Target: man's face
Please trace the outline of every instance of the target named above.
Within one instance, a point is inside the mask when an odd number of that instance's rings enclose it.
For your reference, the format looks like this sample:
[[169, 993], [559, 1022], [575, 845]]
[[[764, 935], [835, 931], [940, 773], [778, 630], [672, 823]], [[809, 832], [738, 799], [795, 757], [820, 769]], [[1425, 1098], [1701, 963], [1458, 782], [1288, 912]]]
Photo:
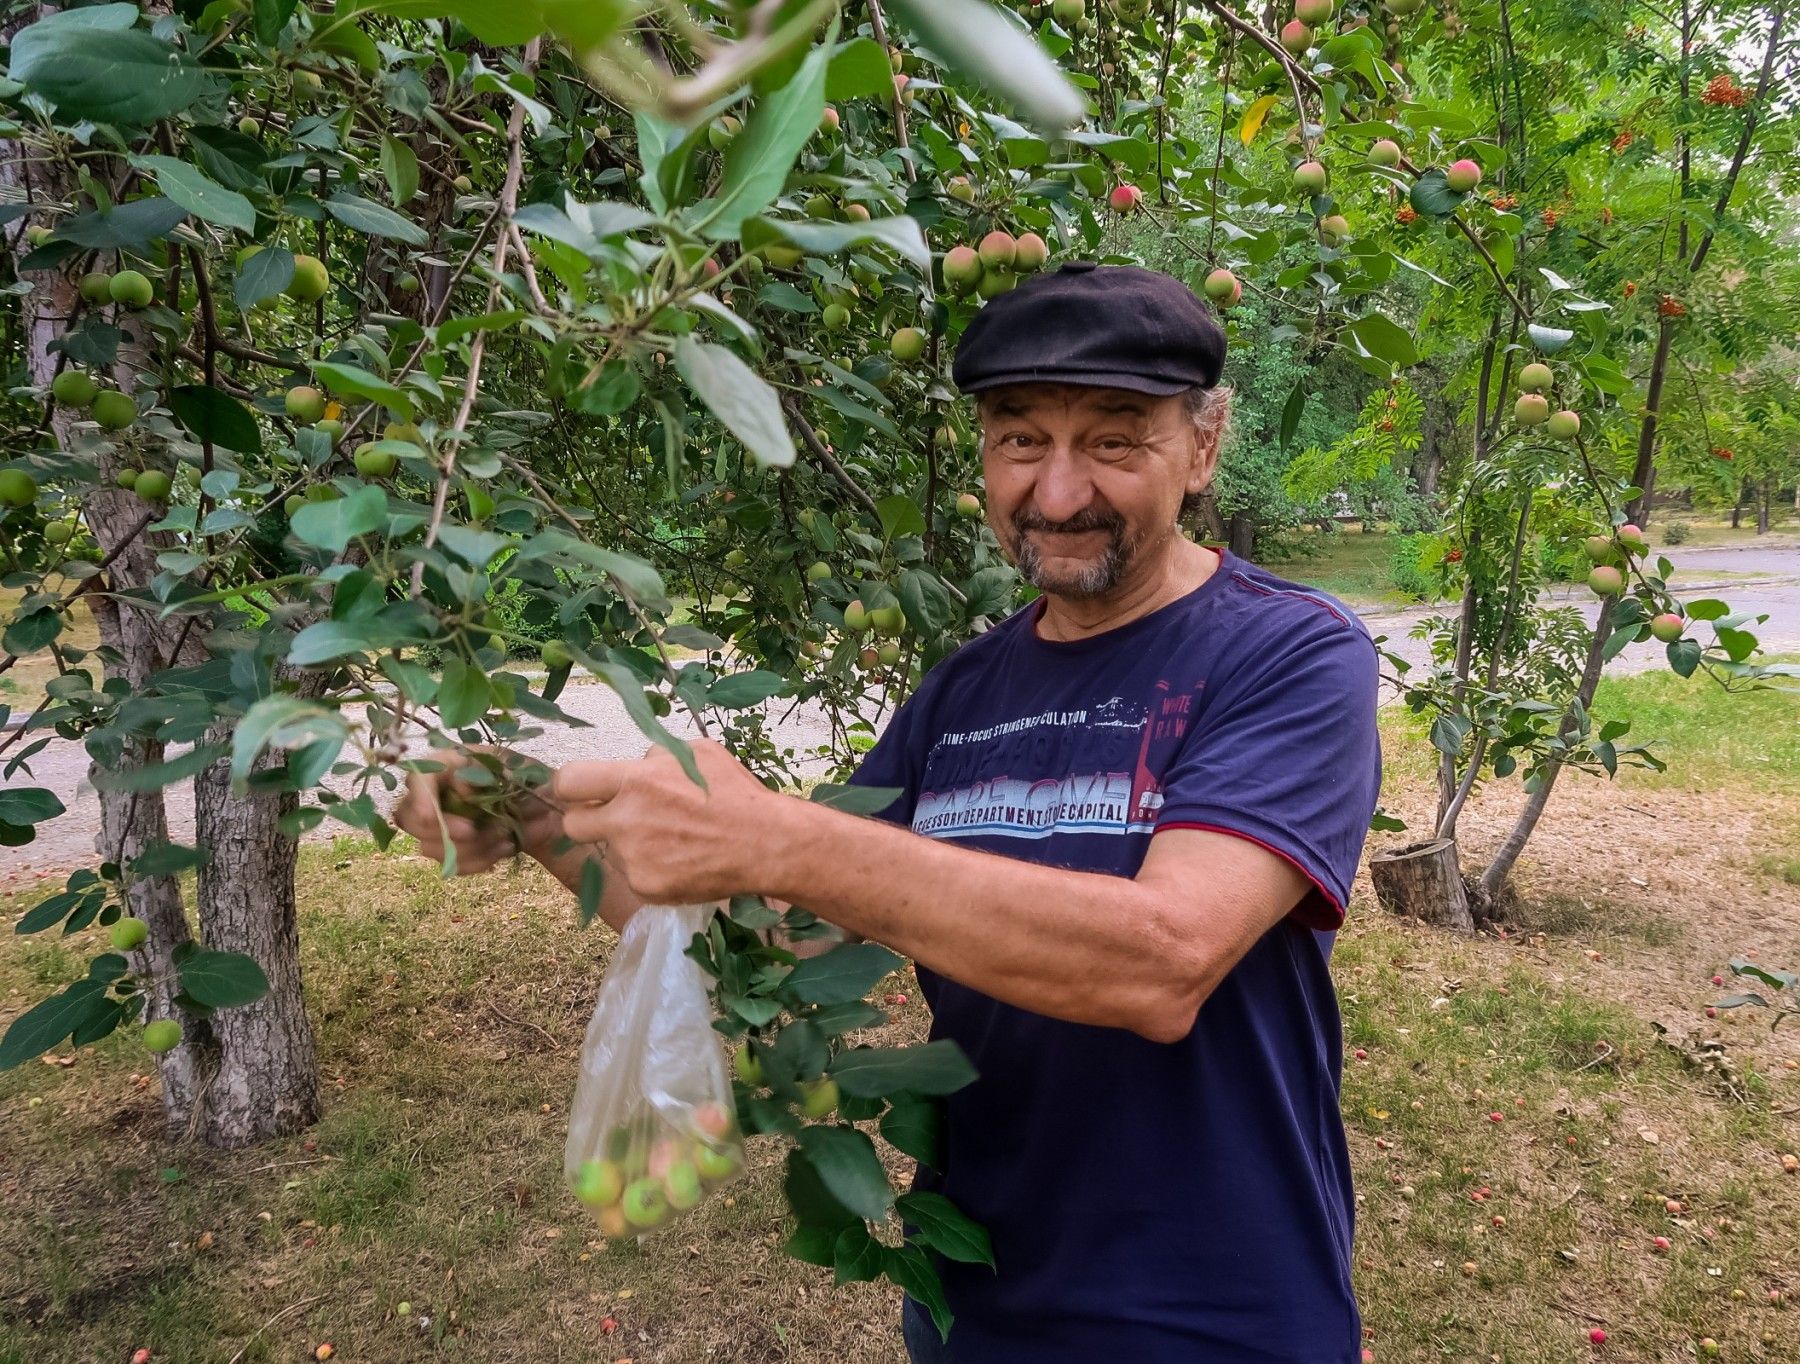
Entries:
[[1080, 599], [1102, 598], [1118, 588], [1151, 549], [1174, 535], [1184, 495], [1202, 490], [1210, 479], [1214, 452], [1206, 446], [1181, 397], [1155, 397], [1123, 390], [1029, 383], [984, 394], [980, 407], [989, 519], [1003, 548], [1027, 580], [1047, 594]]

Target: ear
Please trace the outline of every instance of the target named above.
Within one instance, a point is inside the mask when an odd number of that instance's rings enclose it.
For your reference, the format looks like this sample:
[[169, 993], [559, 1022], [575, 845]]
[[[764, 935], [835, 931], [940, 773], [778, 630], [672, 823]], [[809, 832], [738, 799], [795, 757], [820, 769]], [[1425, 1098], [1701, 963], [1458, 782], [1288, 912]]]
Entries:
[[1186, 483], [1186, 492], [1190, 495], [1201, 493], [1211, 484], [1219, 456], [1224, 423], [1208, 423], [1190, 422], [1193, 442], [1192, 460]]

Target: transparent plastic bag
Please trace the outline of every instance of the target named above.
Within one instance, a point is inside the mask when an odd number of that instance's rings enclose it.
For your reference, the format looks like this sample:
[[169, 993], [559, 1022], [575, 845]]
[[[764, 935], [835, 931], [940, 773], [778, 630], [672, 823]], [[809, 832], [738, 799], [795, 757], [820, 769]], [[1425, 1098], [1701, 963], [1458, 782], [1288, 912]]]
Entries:
[[710, 906], [645, 906], [631, 918], [603, 981], [584, 1043], [565, 1156], [565, 1178], [608, 1236], [647, 1235], [698, 1204], [712, 1190], [743, 1170], [743, 1144], [735, 1122], [731, 1086], [701, 967], [684, 953], [696, 933], [704, 931], [715, 910]]

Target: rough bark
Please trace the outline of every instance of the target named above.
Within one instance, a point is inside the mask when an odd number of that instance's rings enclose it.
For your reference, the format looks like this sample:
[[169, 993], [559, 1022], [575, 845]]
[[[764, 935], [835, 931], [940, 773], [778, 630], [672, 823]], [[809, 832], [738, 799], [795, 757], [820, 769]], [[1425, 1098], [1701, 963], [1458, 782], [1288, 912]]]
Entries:
[[[270, 982], [269, 994], [254, 1004], [217, 1013], [212, 1020], [212, 1046], [207, 1050], [205, 1100], [195, 1118], [196, 1133], [208, 1146], [239, 1147], [304, 1128], [319, 1118], [320, 1098], [315, 1048], [302, 988], [294, 886], [297, 842], [280, 831], [278, 821], [298, 805], [292, 792], [256, 791], [233, 795], [227, 757], [206, 768], [195, 777], [196, 837], [211, 855], [196, 879], [201, 931], [209, 948], [246, 953], [262, 967]], [[279, 766], [284, 755], [266, 753], [257, 770]], [[229, 737], [224, 725], [208, 737], [214, 741]]]
[[1370, 858], [1370, 874], [1379, 902], [1390, 912], [1465, 933], [1474, 933], [1475, 923], [1458, 861], [1457, 844], [1453, 838], [1441, 838], [1375, 854]]

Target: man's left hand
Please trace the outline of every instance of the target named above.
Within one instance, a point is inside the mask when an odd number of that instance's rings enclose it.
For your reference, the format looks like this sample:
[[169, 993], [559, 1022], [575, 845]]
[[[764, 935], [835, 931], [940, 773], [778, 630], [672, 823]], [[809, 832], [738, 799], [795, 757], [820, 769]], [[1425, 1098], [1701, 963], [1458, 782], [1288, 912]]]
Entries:
[[758, 851], [767, 846], [759, 836], [789, 797], [770, 791], [718, 743], [701, 739], [690, 746], [706, 787], [695, 784], [672, 754], [656, 746], [642, 760], [573, 762], [558, 769], [552, 782], [553, 799], [564, 808], [563, 829], [571, 839], [603, 845], [609, 865], [621, 870], [635, 892], [646, 901], [671, 904], [702, 903], [756, 891], [771, 878]]

